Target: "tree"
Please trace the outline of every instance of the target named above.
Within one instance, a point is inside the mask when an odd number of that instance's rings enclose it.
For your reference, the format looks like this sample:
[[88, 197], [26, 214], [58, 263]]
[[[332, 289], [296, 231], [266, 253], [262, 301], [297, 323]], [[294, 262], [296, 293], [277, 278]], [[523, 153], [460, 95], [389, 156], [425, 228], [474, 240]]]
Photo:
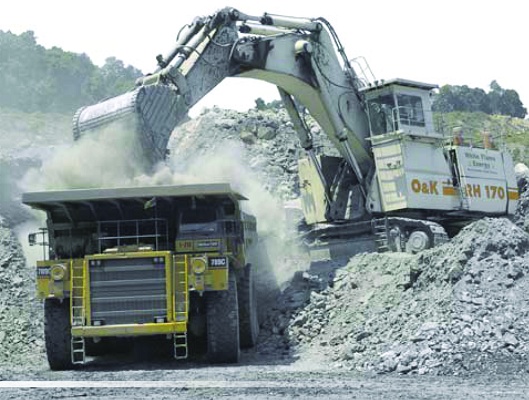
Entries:
[[524, 118], [527, 114], [527, 110], [523, 106], [520, 100], [517, 92], [511, 89], [503, 89], [495, 80], [490, 83], [490, 90], [487, 94], [483, 89], [477, 88], [470, 88], [466, 85], [460, 86], [445, 85], [441, 87], [433, 102], [433, 110], [439, 112], [465, 111], [468, 112], [483, 112], [487, 114], [494, 114], [507, 115], [520, 118]]
[[514, 117], [520, 118], [524, 118], [527, 114], [527, 109], [523, 105], [521, 101], [517, 92], [511, 89], [507, 89], [504, 94], [504, 109], [502, 110], [505, 115], [510, 115]]
[[274, 100], [268, 103], [263, 100], [264, 99], [260, 98], [260, 97], [254, 100], [256, 105], [255, 107], [256, 109], [261, 111], [268, 110], [277, 110], [282, 108], [283, 104], [281, 100]]
[[262, 111], [266, 109], [266, 102], [260, 97], [256, 99], [255, 100], [255, 104], [256, 104], [255, 108], [260, 111]]
[[100, 68], [94, 65], [87, 55], [67, 52], [57, 47], [46, 49], [38, 44], [34, 31], [28, 31], [18, 35], [8, 32], [0, 31], [0, 103], [0, 107], [7, 107], [29, 112], [49, 112], [72, 113], [81, 106], [91, 104], [104, 98], [117, 95], [126, 91], [133, 87], [136, 78], [142, 75], [141, 71], [131, 66], [124, 67], [123, 62], [113, 57], [108, 58], [104, 66]]
[[114, 96], [127, 91], [134, 87], [135, 80], [142, 75], [141, 71], [131, 66], [125, 67], [124, 63], [114, 57], [110, 57], [105, 60], [105, 64], [99, 70], [96, 74], [93, 74], [91, 84], [91, 93], [96, 101], [107, 97]]

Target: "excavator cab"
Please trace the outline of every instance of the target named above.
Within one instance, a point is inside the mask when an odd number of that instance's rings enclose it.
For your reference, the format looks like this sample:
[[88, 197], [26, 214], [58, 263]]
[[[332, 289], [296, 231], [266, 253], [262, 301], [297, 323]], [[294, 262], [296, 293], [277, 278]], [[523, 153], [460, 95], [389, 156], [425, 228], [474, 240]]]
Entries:
[[376, 136], [398, 131], [402, 131], [418, 135], [430, 135], [434, 134], [433, 120], [430, 102], [430, 92], [438, 86], [402, 79], [395, 79], [388, 81], [380, 81], [363, 89], [364, 94], [367, 102], [371, 136]]

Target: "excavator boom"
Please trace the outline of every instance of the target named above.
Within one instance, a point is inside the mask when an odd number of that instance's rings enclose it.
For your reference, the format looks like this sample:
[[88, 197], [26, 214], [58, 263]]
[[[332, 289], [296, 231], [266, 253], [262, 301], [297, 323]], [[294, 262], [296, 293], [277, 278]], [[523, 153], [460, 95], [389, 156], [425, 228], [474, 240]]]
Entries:
[[[288, 107], [293, 118], [298, 106], [304, 106], [324, 129], [354, 171], [358, 181], [362, 182], [372, 167], [368, 143], [364, 140], [369, 134], [368, 124], [358, 91], [360, 81], [349, 64], [334, 30], [326, 20], [283, 17], [266, 14], [261, 17], [246, 15], [232, 8], [225, 8], [210, 16], [197, 18], [180, 32], [175, 47], [165, 56], [157, 56], [158, 66], [155, 72], [139, 79], [136, 88], [130, 92], [88, 107], [80, 108], [74, 118], [74, 138], [78, 139], [88, 133], [99, 132], [126, 120], [125, 128], [135, 134], [142, 145], [146, 159], [154, 163], [163, 159], [171, 132], [185, 117], [189, 109], [227, 77], [249, 77], [273, 83], [280, 88], [283, 96], [293, 96], [296, 107]], [[300, 131], [305, 149], [311, 150], [310, 134]]]
[[[452, 235], [465, 224], [484, 215], [508, 215], [514, 212], [517, 195], [511, 156], [501, 148], [465, 146], [463, 141], [437, 132], [434, 125], [429, 95], [438, 86], [404, 79], [380, 80], [361, 78], [352, 67], [332, 26], [323, 18], [310, 19], [273, 15], [251, 16], [229, 7], [205, 17], [200, 17], [180, 30], [175, 46], [164, 56], [156, 56], [158, 65], [154, 72], [139, 79], [136, 88], [125, 94], [79, 110], [74, 117], [74, 137], [78, 139], [88, 134], [111, 134], [118, 129], [126, 129], [142, 146], [146, 160], [152, 164], [164, 159], [169, 138], [175, 127], [185, 119], [190, 108], [227, 77], [253, 78], [271, 83], [278, 87], [281, 97], [308, 158], [299, 162], [300, 189], [306, 222], [312, 226], [332, 222], [359, 224], [351, 228], [354, 234], [372, 222], [383, 248], [422, 250], [446, 240], [445, 226]], [[305, 117], [307, 110], [339, 152], [341, 157], [328, 157], [316, 153]], [[359, 65], [359, 71], [364, 74], [367, 69]], [[344, 237], [343, 224], [338, 235]]]

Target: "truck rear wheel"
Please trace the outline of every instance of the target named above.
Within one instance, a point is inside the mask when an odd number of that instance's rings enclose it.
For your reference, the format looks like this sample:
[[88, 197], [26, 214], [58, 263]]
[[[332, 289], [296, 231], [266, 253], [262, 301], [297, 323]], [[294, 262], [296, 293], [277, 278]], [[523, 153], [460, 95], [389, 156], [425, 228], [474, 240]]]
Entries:
[[247, 264], [244, 269], [242, 276], [239, 281], [238, 290], [239, 324], [241, 348], [249, 348], [255, 346], [259, 332], [259, 327], [257, 305], [257, 300], [255, 286], [254, 271], [251, 264]]
[[46, 299], [44, 303], [44, 324], [45, 342], [48, 362], [52, 370], [63, 370], [72, 369], [73, 365], [71, 357], [71, 330], [69, 310], [69, 302], [66, 300], [62, 302], [56, 299]]
[[207, 292], [207, 335], [208, 357], [209, 361], [213, 363], [238, 363], [240, 354], [239, 317], [237, 294], [237, 284], [235, 275], [230, 272], [228, 282], [228, 290], [211, 292]]

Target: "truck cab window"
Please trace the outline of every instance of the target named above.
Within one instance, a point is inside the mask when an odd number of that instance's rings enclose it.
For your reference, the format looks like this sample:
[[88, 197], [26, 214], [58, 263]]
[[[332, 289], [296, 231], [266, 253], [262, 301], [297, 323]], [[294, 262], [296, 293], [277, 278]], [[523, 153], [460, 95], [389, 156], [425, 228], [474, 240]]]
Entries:
[[216, 232], [217, 228], [216, 219], [217, 221], [216, 209], [213, 207], [196, 207], [198, 208], [184, 210], [181, 215], [180, 233], [205, 232], [211, 233]]

